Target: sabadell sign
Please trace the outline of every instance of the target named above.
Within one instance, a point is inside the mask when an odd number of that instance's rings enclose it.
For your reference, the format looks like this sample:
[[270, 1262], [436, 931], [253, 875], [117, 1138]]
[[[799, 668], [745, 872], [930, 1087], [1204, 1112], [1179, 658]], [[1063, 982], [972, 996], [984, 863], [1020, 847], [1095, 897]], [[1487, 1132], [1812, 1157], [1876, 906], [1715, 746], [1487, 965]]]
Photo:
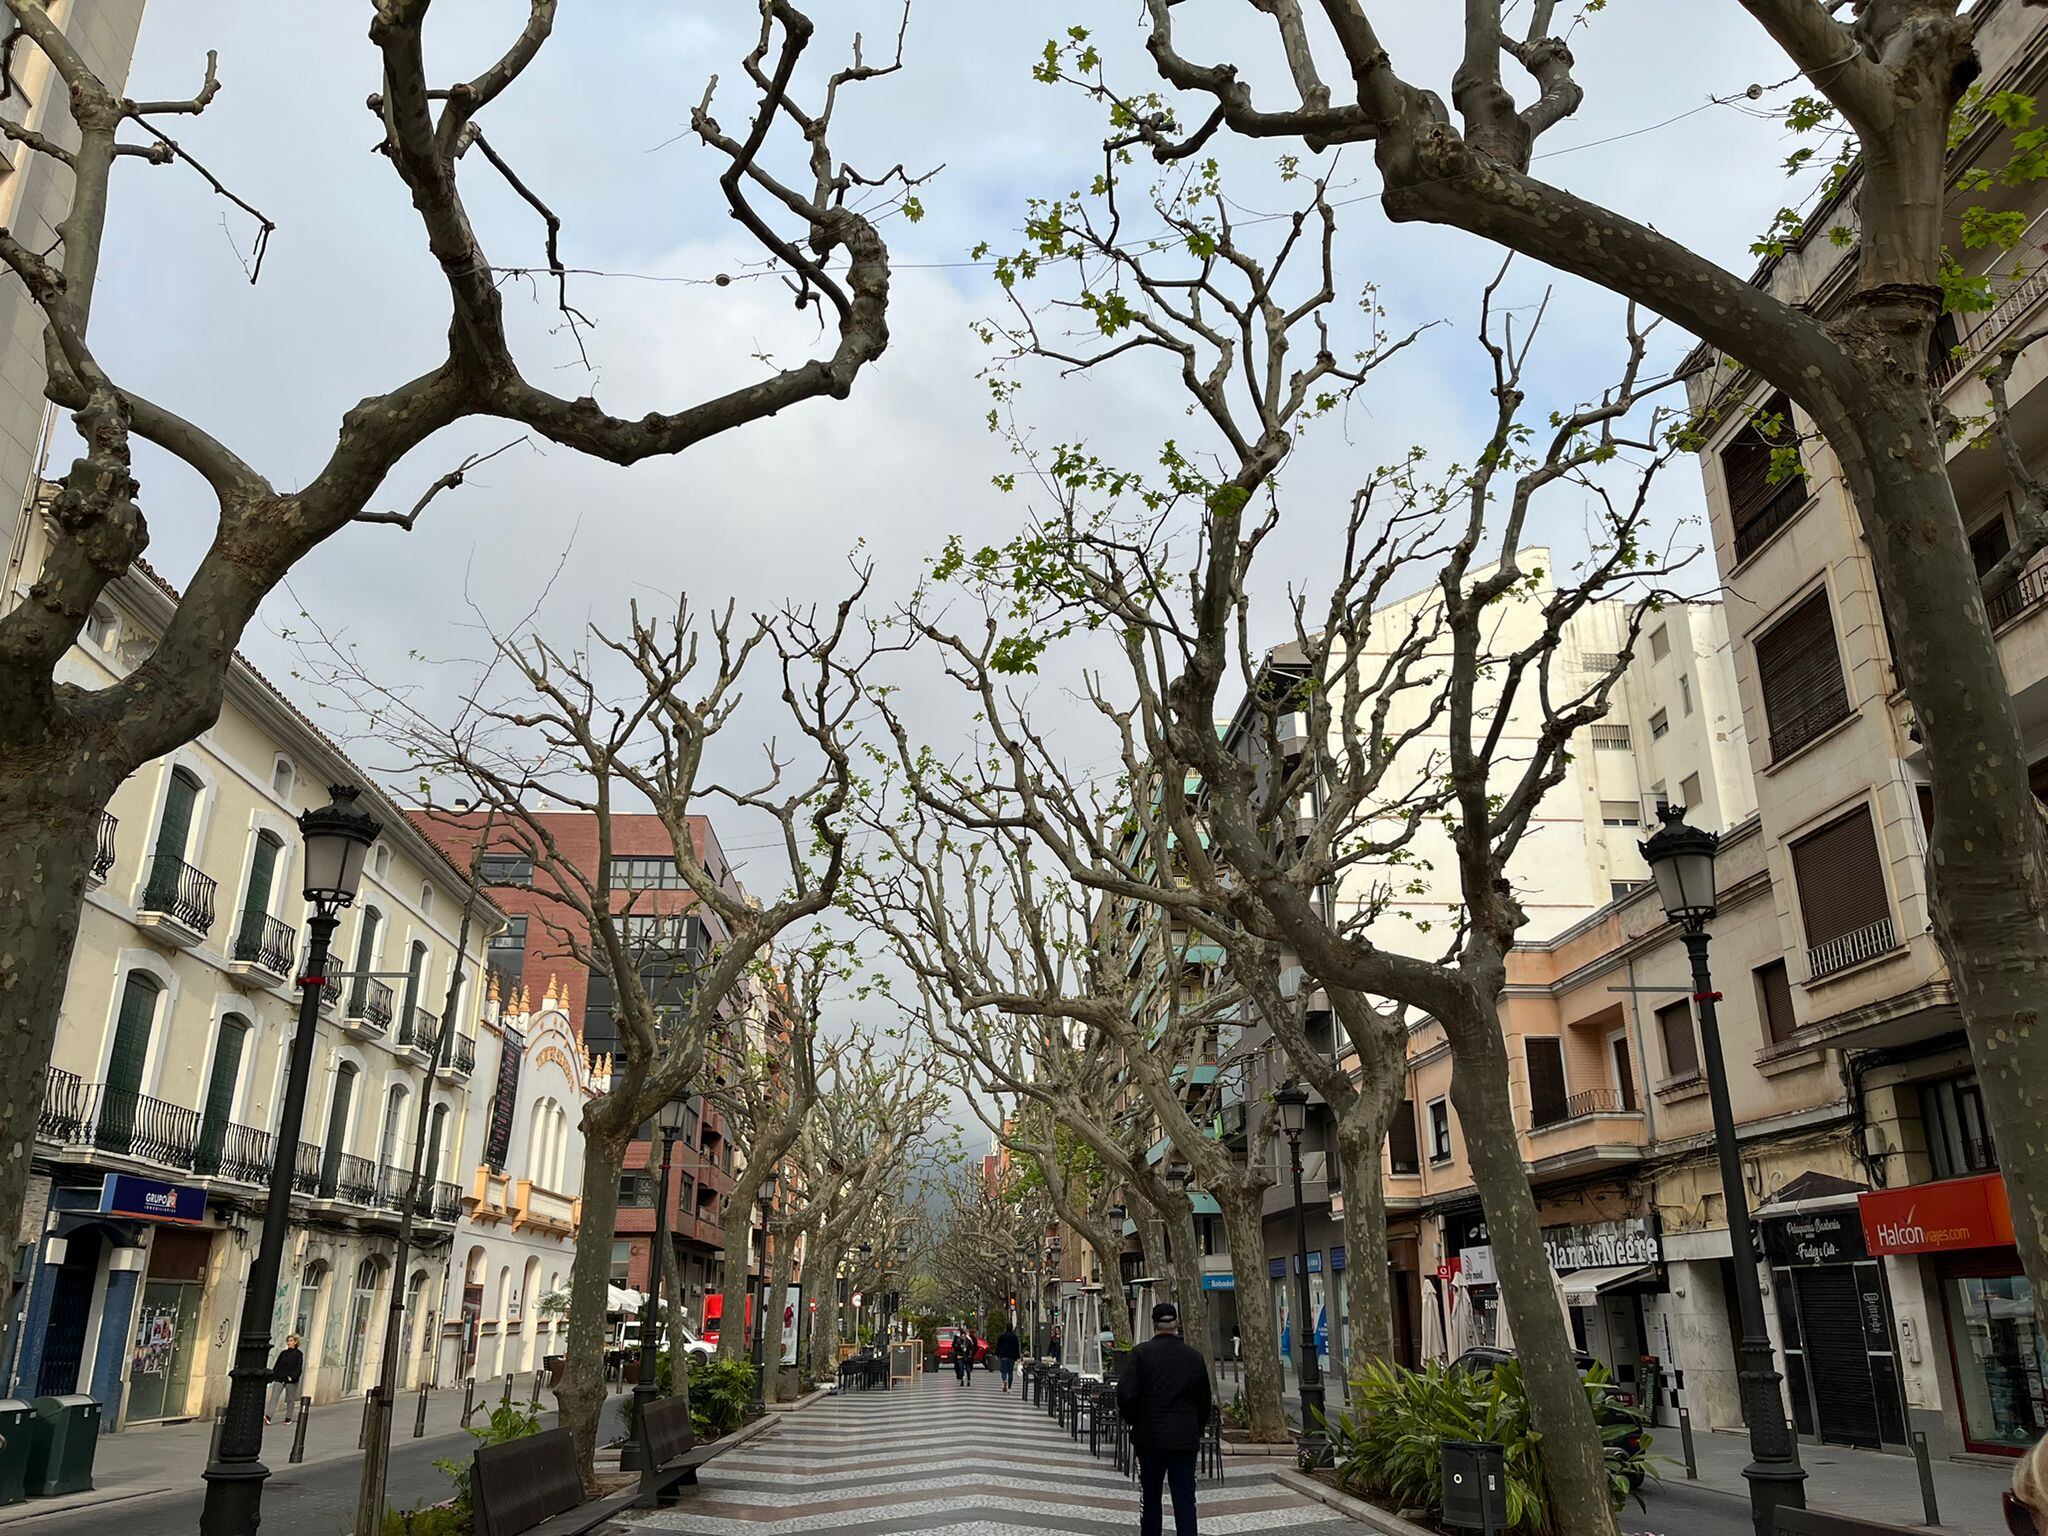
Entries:
[[1571, 1225], [1544, 1229], [1543, 1240], [1550, 1267], [1559, 1274], [1584, 1269], [1653, 1264], [1661, 1261], [1661, 1247], [1646, 1218], [1630, 1218], [1611, 1222]]

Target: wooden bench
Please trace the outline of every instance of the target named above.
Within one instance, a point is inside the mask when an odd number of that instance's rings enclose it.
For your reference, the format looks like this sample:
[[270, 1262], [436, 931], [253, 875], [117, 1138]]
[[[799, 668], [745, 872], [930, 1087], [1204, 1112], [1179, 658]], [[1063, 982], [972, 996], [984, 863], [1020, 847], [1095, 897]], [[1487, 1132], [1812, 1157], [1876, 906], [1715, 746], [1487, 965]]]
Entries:
[[571, 1432], [557, 1428], [496, 1445], [479, 1447], [473, 1454], [471, 1496], [475, 1536], [584, 1536], [635, 1503], [638, 1488], [594, 1500], [586, 1500], [578, 1471]]
[[730, 1440], [698, 1444], [687, 1398], [679, 1395], [653, 1402], [647, 1410], [648, 1441], [653, 1454], [653, 1466], [642, 1473], [641, 1491], [652, 1496], [650, 1502], [672, 1503], [675, 1487], [696, 1484], [698, 1468], [730, 1447]]

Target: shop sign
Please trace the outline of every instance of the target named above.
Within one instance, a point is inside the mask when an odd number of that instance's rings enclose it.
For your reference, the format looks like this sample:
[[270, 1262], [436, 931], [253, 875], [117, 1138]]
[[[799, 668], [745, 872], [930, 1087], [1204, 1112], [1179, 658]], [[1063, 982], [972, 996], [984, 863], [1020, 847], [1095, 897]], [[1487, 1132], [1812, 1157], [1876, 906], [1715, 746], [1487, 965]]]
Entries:
[[1873, 1255], [1901, 1255], [2005, 1246], [2015, 1242], [2006, 1189], [2001, 1175], [1990, 1174], [1862, 1194], [1858, 1200], [1863, 1234]]
[[1201, 1289], [1205, 1291], [1234, 1291], [1234, 1275], [1229, 1273], [1205, 1273], [1201, 1278]]
[[[1321, 1250], [1313, 1250], [1307, 1256], [1307, 1272], [1312, 1275], [1323, 1273], [1323, 1254]], [[1297, 1253], [1291, 1256], [1292, 1272], [1297, 1276], [1302, 1273], [1302, 1256]]]
[[1854, 1211], [1846, 1207], [1769, 1220], [1763, 1223], [1766, 1254], [1771, 1264], [1795, 1267], [1853, 1263], [1869, 1258], [1859, 1221]]
[[204, 1189], [126, 1175], [109, 1173], [105, 1175], [98, 1210], [102, 1214], [167, 1223], [195, 1225], [205, 1222], [206, 1194]]
[[1589, 1268], [1613, 1268], [1656, 1264], [1662, 1259], [1659, 1241], [1646, 1218], [1629, 1218], [1616, 1221], [1545, 1228], [1542, 1235], [1550, 1267], [1559, 1274]]
[[1497, 1283], [1492, 1247], [1488, 1244], [1466, 1249], [1459, 1257], [1461, 1261], [1461, 1272], [1468, 1285], [1489, 1285]]

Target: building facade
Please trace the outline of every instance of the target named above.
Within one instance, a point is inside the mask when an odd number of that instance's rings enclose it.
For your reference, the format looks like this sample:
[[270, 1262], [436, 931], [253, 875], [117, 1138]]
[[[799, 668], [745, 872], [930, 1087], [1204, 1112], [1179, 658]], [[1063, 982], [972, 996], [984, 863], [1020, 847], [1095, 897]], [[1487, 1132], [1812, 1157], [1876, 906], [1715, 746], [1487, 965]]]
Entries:
[[[122, 784], [105, 811], [43, 1096], [5, 1366], [13, 1395], [89, 1391], [113, 1426], [196, 1416], [225, 1401], [236, 1325], [273, 1161], [291, 1157], [297, 1183], [272, 1333], [302, 1335], [308, 1395], [321, 1402], [363, 1391], [381, 1362], [392, 1285], [405, 1286], [402, 1384], [430, 1372], [458, 1203], [454, 1167], [466, 1122], [485, 949], [503, 918], [318, 729], [250, 667], [237, 661], [215, 726]], [[306, 909], [297, 889], [298, 815], [347, 781], [364, 786], [364, 802], [382, 825], [357, 901], [336, 932], [298, 1142], [280, 1147], [274, 1134], [295, 1018]], [[144, 568], [110, 585], [60, 679], [85, 688], [105, 687], [147, 654], [176, 597]], [[405, 1276], [394, 1275], [395, 1238], [422, 1126], [424, 1164], [413, 1251]]]

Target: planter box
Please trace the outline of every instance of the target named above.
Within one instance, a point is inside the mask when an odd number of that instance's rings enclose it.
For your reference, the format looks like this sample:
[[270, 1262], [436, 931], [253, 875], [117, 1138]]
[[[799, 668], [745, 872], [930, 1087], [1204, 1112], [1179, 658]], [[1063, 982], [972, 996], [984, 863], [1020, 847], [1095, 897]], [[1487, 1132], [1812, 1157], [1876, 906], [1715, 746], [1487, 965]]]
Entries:
[[1333, 1487], [1319, 1478], [1290, 1469], [1276, 1471], [1272, 1476], [1275, 1481], [1362, 1524], [1384, 1536], [1438, 1536], [1437, 1531], [1416, 1524]]

